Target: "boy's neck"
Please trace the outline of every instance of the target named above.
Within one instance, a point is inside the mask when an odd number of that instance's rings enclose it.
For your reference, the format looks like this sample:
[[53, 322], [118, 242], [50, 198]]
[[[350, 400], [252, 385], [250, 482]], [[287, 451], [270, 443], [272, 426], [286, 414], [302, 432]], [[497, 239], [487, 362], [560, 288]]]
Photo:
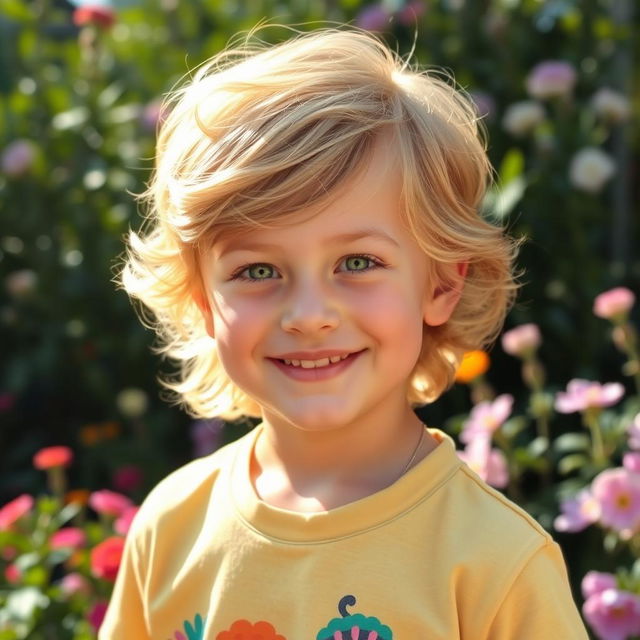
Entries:
[[273, 424], [268, 420], [263, 421], [262, 430], [252, 453], [250, 473], [253, 485], [259, 497], [268, 504], [293, 511], [308, 512], [325, 511], [371, 495], [389, 486], [422, 460], [437, 446], [437, 441], [429, 434], [409, 407], [406, 416], [399, 426], [390, 426], [382, 420], [372, 418], [365, 423], [325, 432], [308, 432], [289, 426]]

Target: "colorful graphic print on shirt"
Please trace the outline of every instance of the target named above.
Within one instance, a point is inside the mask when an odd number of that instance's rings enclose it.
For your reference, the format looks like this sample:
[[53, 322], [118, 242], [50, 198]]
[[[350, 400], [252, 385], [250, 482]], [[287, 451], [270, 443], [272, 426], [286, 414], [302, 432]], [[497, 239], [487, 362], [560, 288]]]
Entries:
[[[346, 609], [355, 605], [357, 599], [352, 595], [347, 595], [340, 599], [338, 606], [340, 617], [332, 619], [316, 636], [316, 640], [393, 640], [393, 634], [390, 628], [382, 623], [375, 617], [366, 617], [361, 614], [350, 614]], [[287, 640], [284, 636], [277, 633], [273, 625], [265, 621], [253, 623], [243, 618], [234, 622], [228, 630], [219, 632], [216, 636], [216, 640]], [[204, 622], [200, 614], [196, 614], [193, 625], [188, 621], [183, 622], [184, 634], [180, 631], [174, 631], [174, 640], [204, 640]]]

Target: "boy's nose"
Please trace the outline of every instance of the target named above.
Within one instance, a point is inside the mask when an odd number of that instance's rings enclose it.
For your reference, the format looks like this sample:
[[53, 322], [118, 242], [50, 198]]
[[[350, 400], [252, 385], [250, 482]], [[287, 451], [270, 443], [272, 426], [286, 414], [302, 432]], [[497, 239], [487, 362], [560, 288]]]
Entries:
[[340, 316], [337, 301], [320, 286], [308, 282], [300, 283], [287, 299], [282, 313], [281, 324], [284, 331], [297, 331], [301, 333], [312, 333], [319, 330], [335, 328], [339, 323]]

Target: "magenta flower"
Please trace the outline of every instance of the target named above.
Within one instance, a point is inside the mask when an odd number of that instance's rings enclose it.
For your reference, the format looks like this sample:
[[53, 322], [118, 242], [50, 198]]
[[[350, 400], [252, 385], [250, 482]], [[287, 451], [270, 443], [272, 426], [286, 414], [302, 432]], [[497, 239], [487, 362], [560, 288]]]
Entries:
[[144, 478], [142, 470], [138, 467], [134, 465], [125, 465], [115, 470], [112, 481], [113, 486], [119, 491], [125, 493], [130, 493], [136, 491], [141, 485]]
[[89, 504], [96, 512], [111, 516], [118, 517], [123, 514], [126, 509], [133, 506], [133, 502], [127, 497], [121, 494], [108, 490], [101, 490], [90, 493]]
[[76, 549], [83, 547], [87, 540], [85, 532], [81, 529], [76, 527], [64, 527], [53, 533], [49, 541], [49, 546], [53, 549], [67, 548]]
[[97, 631], [98, 631], [102, 624], [104, 620], [108, 606], [108, 602], [104, 601], [100, 601], [95, 603], [91, 610], [88, 612], [87, 618], [92, 627]]
[[572, 91], [577, 79], [577, 75], [573, 66], [565, 61], [557, 61], [551, 60], [542, 62], [535, 66], [526, 79], [526, 84], [528, 92], [533, 98], [544, 99], [567, 95]]
[[486, 437], [491, 438], [493, 433], [504, 423], [511, 413], [514, 397], [508, 394], [502, 394], [492, 401], [481, 402], [474, 406], [467, 421], [463, 424], [463, 430], [460, 436], [460, 441], [467, 444], [479, 437]]
[[126, 536], [131, 526], [134, 517], [139, 510], [139, 506], [133, 506], [128, 508], [115, 520], [114, 524], [114, 528], [115, 532], [122, 536]]
[[509, 474], [506, 460], [502, 452], [496, 448], [491, 448], [490, 438], [484, 437], [477, 437], [466, 446], [464, 451], [457, 451], [458, 457], [463, 461], [487, 483], [497, 488], [503, 488], [507, 486], [509, 481]]
[[588, 598], [584, 604], [582, 610], [586, 619], [601, 640], [625, 640], [640, 633], [640, 596], [615, 588], [610, 588], [595, 594]]
[[558, 412], [563, 413], [570, 413], [580, 411], [584, 411], [590, 408], [611, 406], [619, 401], [624, 394], [624, 387], [619, 383], [607, 383], [603, 385], [597, 382], [580, 379], [573, 379], [568, 383], [566, 392], [559, 392], [556, 396], [555, 407]]
[[593, 312], [598, 317], [611, 320], [615, 320], [620, 319], [624, 321], [635, 302], [635, 296], [633, 292], [625, 287], [617, 287], [600, 294], [594, 299]]
[[526, 323], [502, 334], [501, 343], [504, 351], [511, 355], [522, 357], [535, 351], [541, 343], [541, 335], [538, 326], [532, 323]]
[[617, 587], [617, 581], [615, 575], [609, 573], [593, 571], [589, 571], [583, 578], [581, 585], [582, 594], [585, 600], [594, 595], [602, 592], [607, 589], [613, 589]]
[[3, 506], [0, 510], [0, 531], [4, 531], [10, 529], [11, 526], [21, 518], [30, 512], [34, 504], [34, 501], [33, 497], [27, 494], [23, 494]]
[[640, 450], [640, 413], [638, 413], [632, 422], [627, 429], [628, 441], [628, 445], [631, 449]]
[[640, 475], [630, 472], [622, 467], [613, 469], [607, 469], [596, 476], [591, 485], [592, 494], [599, 504], [601, 511], [599, 520], [602, 525], [612, 528], [619, 533], [621, 538], [628, 539], [637, 531], [640, 524]]
[[554, 519], [554, 527], [557, 531], [570, 532], [579, 532], [597, 521], [600, 517], [601, 508], [599, 503], [594, 497], [589, 489], [582, 489], [575, 497], [562, 500], [560, 507], [562, 513]]

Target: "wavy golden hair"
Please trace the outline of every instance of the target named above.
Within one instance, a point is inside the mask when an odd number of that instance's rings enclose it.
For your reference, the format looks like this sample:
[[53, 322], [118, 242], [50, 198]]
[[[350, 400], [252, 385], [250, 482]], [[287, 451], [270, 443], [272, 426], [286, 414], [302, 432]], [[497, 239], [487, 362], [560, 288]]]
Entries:
[[179, 362], [178, 375], [161, 382], [194, 417], [219, 416], [228, 420], [261, 415], [258, 404], [233, 383], [224, 370], [192, 294], [202, 286], [199, 274], [199, 255], [219, 234], [271, 227], [328, 197], [363, 165], [379, 133], [392, 130], [403, 178], [402, 209], [404, 219], [429, 261], [431, 276], [446, 282], [451, 263], [467, 262], [469, 267], [460, 301], [450, 319], [442, 326], [424, 326], [423, 348], [408, 386], [408, 401], [414, 406], [435, 400], [451, 383], [463, 352], [488, 346], [498, 334], [517, 287], [512, 269], [518, 243], [480, 215], [479, 209], [492, 174], [476, 112], [471, 102], [443, 72], [414, 70], [373, 35], [353, 28], [330, 28], [296, 35], [273, 47], [247, 39], [241, 47], [227, 49], [199, 67], [184, 85], [171, 91], [163, 103], [164, 120], [159, 127], [155, 168], [146, 190], [137, 196], [147, 207], [147, 220], [140, 233], [129, 232], [126, 256], [117, 280], [131, 297], [143, 303], [141, 319], [159, 335], [156, 351]]

